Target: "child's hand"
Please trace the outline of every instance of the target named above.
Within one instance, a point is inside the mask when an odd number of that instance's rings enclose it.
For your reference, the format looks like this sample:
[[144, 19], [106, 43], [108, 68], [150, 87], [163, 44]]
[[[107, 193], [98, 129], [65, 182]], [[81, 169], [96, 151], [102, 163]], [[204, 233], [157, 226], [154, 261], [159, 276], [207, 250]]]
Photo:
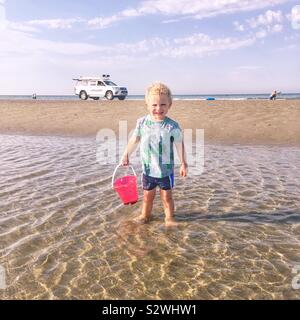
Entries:
[[186, 177], [187, 173], [187, 165], [186, 163], [182, 163], [180, 167], [180, 176], [182, 177]]
[[120, 164], [123, 166], [128, 166], [129, 164], [129, 159], [128, 155], [126, 155], [122, 157]]

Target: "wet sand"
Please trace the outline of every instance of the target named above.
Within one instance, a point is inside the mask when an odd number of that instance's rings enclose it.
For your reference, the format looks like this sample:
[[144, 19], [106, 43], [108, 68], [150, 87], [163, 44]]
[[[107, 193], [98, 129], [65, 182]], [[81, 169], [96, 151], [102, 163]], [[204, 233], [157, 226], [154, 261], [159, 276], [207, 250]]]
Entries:
[[[189, 129], [204, 129], [205, 141], [211, 143], [234, 144], [267, 144], [300, 145], [300, 100], [279, 100], [275, 101], [261, 100], [231, 101], [193, 101], [179, 100], [174, 102], [169, 114], [170, 117], [179, 122], [182, 128]], [[0, 120], [0, 134], [13, 134], [63, 136], [95, 136], [98, 131], [103, 128], [111, 128], [118, 134], [119, 120], [127, 120], [129, 130], [134, 127], [137, 119], [147, 113], [144, 101], [62, 101], [32, 101], [24, 100], [16, 101], [2, 100], [0, 104], [1, 115]]]

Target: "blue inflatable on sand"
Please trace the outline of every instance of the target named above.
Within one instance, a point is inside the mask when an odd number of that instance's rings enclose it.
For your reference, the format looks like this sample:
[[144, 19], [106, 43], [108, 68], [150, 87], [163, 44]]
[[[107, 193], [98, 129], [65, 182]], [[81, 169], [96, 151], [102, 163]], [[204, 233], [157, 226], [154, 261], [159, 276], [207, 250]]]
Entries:
[[209, 97], [205, 100], [215, 100], [215, 98], [213, 97]]

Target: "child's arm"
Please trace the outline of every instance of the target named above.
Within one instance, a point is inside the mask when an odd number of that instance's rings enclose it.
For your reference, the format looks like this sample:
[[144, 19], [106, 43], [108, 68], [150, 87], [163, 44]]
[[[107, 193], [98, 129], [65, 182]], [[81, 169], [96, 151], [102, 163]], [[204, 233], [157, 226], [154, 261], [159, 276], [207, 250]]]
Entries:
[[129, 164], [129, 157], [131, 154], [135, 149], [140, 140], [140, 136], [132, 136], [128, 143], [122, 156], [121, 159], [120, 163], [124, 166], [130, 165]]
[[187, 168], [186, 155], [185, 150], [184, 143], [183, 141], [179, 143], [175, 143], [175, 144], [179, 158], [181, 163], [180, 170], [180, 176], [185, 177], [186, 177], [187, 173]]

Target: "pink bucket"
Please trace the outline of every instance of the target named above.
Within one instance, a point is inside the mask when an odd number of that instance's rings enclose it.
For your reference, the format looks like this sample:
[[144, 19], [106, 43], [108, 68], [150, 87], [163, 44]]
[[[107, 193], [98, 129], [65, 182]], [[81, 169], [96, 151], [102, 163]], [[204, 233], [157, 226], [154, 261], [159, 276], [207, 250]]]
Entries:
[[117, 170], [120, 166], [121, 165], [117, 166], [114, 172], [112, 180], [112, 185], [113, 189], [117, 192], [124, 205], [133, 204], [137, 202], [138, 201], [137, 180], [136, 175], [133, 168], [129, 166], [132, 170], [134, 174], [135, 175], [127, 175], [117, 179], [114, 182], [115, 175]]

